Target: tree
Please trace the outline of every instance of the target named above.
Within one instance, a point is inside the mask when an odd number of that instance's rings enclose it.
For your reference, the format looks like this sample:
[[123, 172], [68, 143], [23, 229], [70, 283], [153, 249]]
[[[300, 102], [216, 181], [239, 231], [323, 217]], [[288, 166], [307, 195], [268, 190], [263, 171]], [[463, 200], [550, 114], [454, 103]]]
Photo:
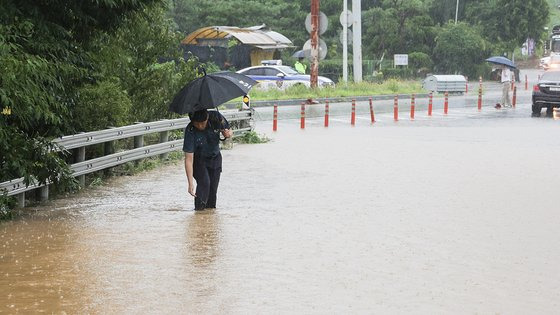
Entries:
[[437, 71], [443, 73], [458, 73], [473, 77], [477, 77], [476, 66], [484, 61], [488, 54], [488, 44], [482, 37], [478, 29], [460, 21], [458, 24], [450, 23], [443, 26], [438, 32], [435, 42], [433, 57]]
[[[91, 1], [39, 0], [2, 0], [0, 15], [0, 109], [10, 109], [12, 114], [0, 116], [0, 182], [23, 176], [28, 184], [32, 177], [43, 183], [49, 180], [55, 182], [70, 180], [69, 171], [60, 154], [55, 152], [50, 139], [77, 131], [74, 120], [80, 93], [99, 83], [99, 79], [108, 78], [99, 73], [100, 67], [95, 56], [96, 50], [90, 50], [92, 42], [99, 38], [100, 33], [111, 34], [131, 16], [161, 1], [153, 0], [103, 0]], [[102, 80], [101, 89], [113, 89], [115, 81]], [[145, 45], [158, 42], [154, 38]]]

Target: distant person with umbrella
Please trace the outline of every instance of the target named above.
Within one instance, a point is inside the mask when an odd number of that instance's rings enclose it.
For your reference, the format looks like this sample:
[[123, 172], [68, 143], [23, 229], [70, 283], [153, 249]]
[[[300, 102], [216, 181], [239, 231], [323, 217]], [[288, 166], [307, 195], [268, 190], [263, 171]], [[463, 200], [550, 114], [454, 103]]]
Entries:
[[501, 103], [496, 104], [495, 108], [508, 107], [512, 107], [510, 96], [510, 92], [513, 73], [510, 69], [515, 69], [516, 67], [512, 61], [507, 58], [500, 56], [493, 56], [485, 60], [497, 65], [501, 68], [501, 72], [502, 94]]
[[[207, 75], [204, 70], [204, 76], [196, 79], [187, 84], [174, 98], [168, 109], [179, 114], [189, 113], [190, 122], [185, 129], [184, 136], [183, 151], [185, 155], [185, 169], [188, 186], [188, 193], [194, 197], [195, 210], [202, 210], [216, 207], [217, 191], [222, 169], [222, 157], [219, 146], [220, 134], [226, 138], [230, 138], [233, 134], [227, 121], [218, 111], [208, 111], [207, 109], [216, 107], [234, 98], [245, 95], [257, 82], [244, 75], [232, 72], [220, 72]], [[194, 183], [196, 179], [196, 188]]]
[[305, 52], [302, 50], [298, 50], [291, 56], [299, 59], [295, 62], [294, 67], [297, 72], [301, 74], [305, 74], [306, 72], [306, 66], [303, 62], [305, 56]]

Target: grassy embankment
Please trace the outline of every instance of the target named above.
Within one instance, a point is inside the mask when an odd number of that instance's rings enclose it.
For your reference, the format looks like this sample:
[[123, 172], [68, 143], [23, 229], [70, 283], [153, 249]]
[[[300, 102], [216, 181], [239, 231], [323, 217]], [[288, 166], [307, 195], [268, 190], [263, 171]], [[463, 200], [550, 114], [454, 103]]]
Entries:
[[[426, 91], [422, 89], [420, 80], [412, 81], [400, 81], [391, 79], [380, 83], [363, 82], [359, 83], [349, 83], [346, 85], [343, 83], [339, 83], [333, 88], [328, 88], [310, 89], [303, 86], [296, 86], [283, 90], [260, 90], [257, 88], [251, 90], [250, 95], [252, 101], [292, 99], [323, 98], [349, 97], [356, 96], [390, 95], [395, 94], [403, 94], [422, 93]], [[233, 102], [241, 102], [237, 99]]]

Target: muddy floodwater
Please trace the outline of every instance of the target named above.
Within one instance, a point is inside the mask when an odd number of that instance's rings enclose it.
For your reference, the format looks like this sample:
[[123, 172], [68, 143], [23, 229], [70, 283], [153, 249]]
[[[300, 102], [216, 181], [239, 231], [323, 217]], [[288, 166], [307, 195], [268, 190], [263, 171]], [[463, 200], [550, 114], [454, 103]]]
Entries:
[[272, 135], [270, 122], [261, 122], [256, 126], [274, 140], [266, 144], [237, 146], [224, 152], [224, 166], [216, 211], [194, 212], [181, 162], [131, 177], [114, 178], [102, 186], [28, 209], [24, 215], [12, 221], [0, 223], [0, 313], [23, 314], [43, 312], [49, 314], [255, 314], [391, 314], [395, 313], [434, 314], [552, 314], [560, 311], [560, 121], [530, 117], [527, 106], [510, 115], [489, 115], [459, 120], [459, 115], [393, 123], [388, 115], [373, 127], [362, 116], [353, 128], [346, 120], [333, 118], [328, 129], [321, 127], [322, 120], [309, 121], [304, 131], [299, 130], [299, 121], [281, 121], [278, 132]]

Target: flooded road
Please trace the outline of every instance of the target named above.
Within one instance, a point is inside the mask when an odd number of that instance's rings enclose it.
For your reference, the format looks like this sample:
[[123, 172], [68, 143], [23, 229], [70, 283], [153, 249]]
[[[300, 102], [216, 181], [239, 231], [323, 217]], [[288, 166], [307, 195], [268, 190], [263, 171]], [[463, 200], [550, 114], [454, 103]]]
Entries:
[[306, 130], [300, 130], [298, 120], [283, 120], [278, 132], [272, 135], [270, 122], [259, 122], [256, 127], [274, 140], [267, 144], [237, 146], [224, 152], [224, 169], [218, 195], [218, 210], [195, 212], [187, 192], [185, 175], [181, 163], [134, 176], [111, 179], [106, 185], [29, 209], [27, 214], [15, 220], [0, 223], [0, 313], [108, 314], [233, 313], [357, 313], [548, 314], [560, 311], [560, 218], [559, 207], [560, 168], [556, 160], [560, 155], [559, 121], [545, 118], [530, 118], [530, 106], [525, 104], [514, 110], [476, 112], [474, 108], [457, 109], [448, 115], [393, 122], [391, 113], [381, 114], [374, 127], [361, 115], [353, 128], [346, 119], [333, 118], [328, 129], [322, 127], [322, 119], [308, 120]]

